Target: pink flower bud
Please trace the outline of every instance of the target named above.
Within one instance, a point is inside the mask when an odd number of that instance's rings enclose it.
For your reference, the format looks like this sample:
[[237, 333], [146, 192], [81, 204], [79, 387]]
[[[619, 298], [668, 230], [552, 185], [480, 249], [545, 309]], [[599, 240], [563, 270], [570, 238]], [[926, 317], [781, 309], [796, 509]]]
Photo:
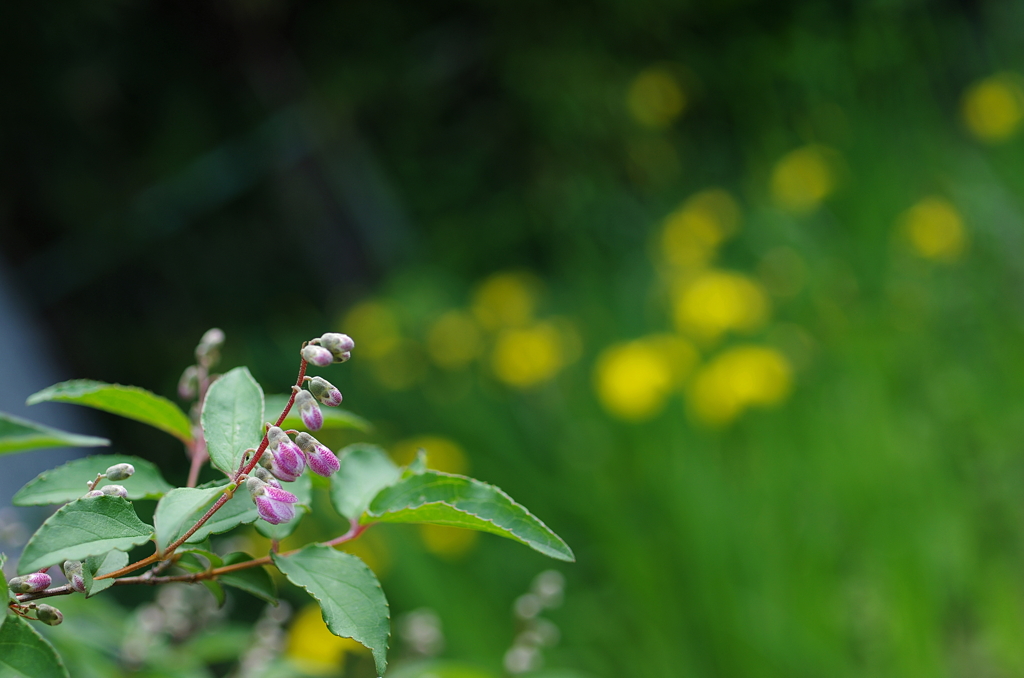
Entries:
[[108, 480], [115, 481], [125, 480], [129, 478], [134, 474], [135, 470], [133, 465], [128, 463], [123, 463], [110, 466], [105, 473]]
[[256, 505], [259, 516], [270, 524], [279, 524], [291, 520], [295, 514], [293, 504], [298, 500], [295, 495], [282, 489], [274, 487], [265, 483], [258, 478], [252, 476], [245, 482]]
[[308, 384], [309, 390], [312, 395], [324, 405], [334, 407], [340, 405], [342, 401], [342, 395], [339, 389], [326, 380], [320, 377], [314, 377]]
[[127, 498], [127, 491], [125, 487], [116, 484], [114, 485], [107, 485], [100, 489], [102, 495], [117, 496], [123, 498]]
[[85, 583], [84, 579], [83, 566], [82, 562], [67, 560], [63, 566], [63, 570], [71, 588], [79, 592], [85, 592]]
[[272, 426], [268, 429], [267, 434], [268, 444], [271, 450], [276, 450], [280, 443], [291, 440], [282, 428], [276, 426]]
[[47, 604], [39, 604], [36, 609], [37, 617], [40, 621], [48, 625], [53, 626], [59, 625], [63, 620], [63, 614], [56, 608]]
[[[269, 485], [276, 487], [280, 489], [282, 487], [280, 481], [275, 477], [272, 474], [269, 470], [261, 467], [258, 467], [254, 470], [253, 475], [262, 481]], [[267, 454], [265, 451], [264, 456]]]
[[50, 586], [52, 579], [47, 573], [34, 573], [26, 576], [12, 578], [9, 580], [8, 585], [11, 591], [18, 594], [33, 593], [45, 590]]
[[319, 338], [319, 344], [330, 351], [338, 362], [343, 362], [348, 359], [348, 355], [343, 359], [339, 356], [350, 352], [354, 349], [355, 345], [354, 341], [347, 334], [333, 333], [326, 333]]
[[303, 348], [301, 352], [302, 358], [311, 363], [320, 367], [325, 367], [334, 362], [334, 356], [330, 351], [323, 347], [310, 344]]
[[297, 479], [305, 469], [305, 462], [301, 449], [289, 439], [280, 444], [273, 456], [273, 462], [270, 470], [273, 475], [282, 481], [291, 482]]
[[295, 401], [295, 405], [299, 410], [300, 416], [305, 426], [312, 431], [317, 431], [323, 426], [323, 415], [317, 402], [309, 391], [301, 390], [296, 393]]
[[178, 387], [178, 395], [183, 400], [192, 400], [197, 396], [198, 388], [198, 368], [194, 364], [185, 369], [179, 380]]
[[296, 437], [296, 442], [306, 456], [306, 461], [313, 472], [327, 478], [340, 469], [340, 463], [336, 455], [329, 449], [307, 433], [299, 433]]
[[95, 489], [88, 492], [83, 496], [86, 498], [93, 498], [97, 497], [104, 496], [104, 492], [100, 490], [95, 490]]

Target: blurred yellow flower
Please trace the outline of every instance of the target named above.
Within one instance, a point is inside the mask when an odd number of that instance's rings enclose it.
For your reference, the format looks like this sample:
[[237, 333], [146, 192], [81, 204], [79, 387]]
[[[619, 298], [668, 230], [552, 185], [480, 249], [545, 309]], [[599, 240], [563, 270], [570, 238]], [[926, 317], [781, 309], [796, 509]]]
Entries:
[[539, 283], [535, 276], [525, 272], [512, 271], [496, 273], [484, 280], [476, 290], [471, 307], [472, 313], [483, 327], [491, 331], [525, 326], [532, 320], [536, 302], [536, 293]]
[[684, 339], [671, 335], [655, 335], [633, 341], [614, 345], [605, 349], [597, 359], [594, 374], [595, 388], [601, 404], [614, 416], [629, 421], [642, 421], [657, 415], [662, 409], [671, 391], [685, 379], [699, 358], [696, 349]]
[[761, 286], [749, 278], [740, 274], [717, 270], [707, 270], [680, 283], [675, 291], [674, 308], [674, 321], [678, 330], [701, 340], [713, 341], [726, 331], [750, 331], [758, 328], [768, 319], [769, 305], [767, 297]]
[[835, 164], [836, 152], [826, 147], [818, 145], [808, 145], [792, 151], [780, 159], [773, 169], [771, 177], [771, 191], [776, 202], [782, 207], [795, 213], [805, 213], [815, 210], [824, 199], [835, 191], [838, 181]]
[[561, 369], [565, 361], [565, 354], [562, 337], [553, 323], [540, 322], [521, 329], [506, 329], [498, 335], [492, 354], [491, 365], [495, 375], [501, 381], [509, 385], [520, 388], [527, 388], [550, 379]]
[[391, 447], [391, 454], [394, 461], [400, 465], [407, 465], [415, 460], [418, 452], [421, 448], [426, 452], [429, 467], [440, 471], [457, 474], [464, 474], [468, 471], [469, 465], [464, 451], [456, 442], [444, 437], [428, 435], [422, 435], [402, 440], [396, 443]]
[[687, 104], [685, 95], [676, 77], [668, 69], [661, 67], [650, 67], [638, 74], [630, 84], [627, 95], [627, 107], [634, 119], [645, 126], [656, 129], [666, 128], [681, 115]]
[[422, 348], [418, 342], [407, 338], [397, 338], [391, 343], [388, 351], [381, 353], [374, 352], [370, 357], [369, 367], [372, 374], [379, 384], [390, 390], [399, 391], [411, 389], [421, 381], [426, 375], [426, 364]]
[[706, 264], [713, 259], [720, 244], [738, 229], [741, 214], [739, 206], [729, 193], [721, 189], [708, 189], [692, 196], [666, 218], [661, 236], [660, 247], [662, 255], [668, 263], [677, 266], [697, 266]]
[[399, 323], [396, 315], [389, 307], [379, 302], [367, 301], [352, 308], [344, 318], [338, 330], [350, 335], [357, 342], [355, 355], [370, 358], [380, 357], [392, 351], [400, 339]]
[[426, 340], [427, 353], [437, 365], [446, 369], [456, 369], [466, 366], [482, 353], [482, 342], [481, 333], [478, 325], [470, 314], [459, 310], [450, 310], [441, 315], [429, 328]]
[[904, 213], [901, 220], [901, 226], [913, 250], [921, 257], [939, 261], [951, 262], [957, 260], [963, 253], [967, 245], [967, 235], [961, 216], [953, 205], [942, 197], [930, 196], [921, 200]]
[[1016, 133], [1024, 119], [1024, 91], [1021, 86], [1021, 79], [1019, 75], [1011, 73], [1000, 73], [984, 79], [974, 84], [965, 92], [962, 102], [962, 114], [966, 125], [972, 134], [980, 140], [988, 142], [998, 142], [1007, 139]]
[[331, 633], [323, 620], [319, 605], [311, 604], [303, 608], [296, 614], [287, 635], [286, 657], [309, 675], [322, 676], [339, 674], [344, 663], [344, 656], [349, 653], [369, 653], [368, 649], [356, 641], [349, 638], [341, 638]]
[[724, 351], [698, 371], [691, 383], [689, 391], [689, 406], [696, 417], [707, 424], [722, 425], [729, 423], [750, 406], [769, 406], [780, 402], [789, 394], [792, 383], [792, 368], [783, 355], [772, 348], [753, 346], [741, 346]]
[[420, 537], [428, 551], [446, 560], [457, 560], [466, 555], [478, 542], [479, 531], [439, 525], [424, 524], [419, 526]]

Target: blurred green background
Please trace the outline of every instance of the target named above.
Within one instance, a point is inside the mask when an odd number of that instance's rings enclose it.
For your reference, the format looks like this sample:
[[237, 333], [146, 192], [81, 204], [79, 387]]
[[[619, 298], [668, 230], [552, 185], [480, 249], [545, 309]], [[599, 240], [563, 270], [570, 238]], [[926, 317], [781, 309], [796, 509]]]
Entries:
[[[327, 330], [348, 332], [358, 344], [351, 362], [329, 371], [349, 409], [375, 423], [371, 434], [338, 436], [331, 445], [372, 439], [404, 462], [422, 445], [435, 466], [498, 484], [570, 542], [579, 562], [564, 566], [505, 540], [459, 532], [378, 527], [352, 546], [380, 575], [396, 621], [393, 668], [399, 676], [665, 676], [741, 678], [767, 676], [1024, 676], [1024, 201], [1023, 4], [992, 1], [729, 2], [435, 3], [234, 0], [210, 2], [7, 4], [0, 50], [8, 67], [0, 113], [0, 224], [7, 279], [45, 328], [51, 354], [73, 376], [136, 384], [170, 396], [200, 334], [213, 325], [227, 332], [223, 366], [247, 364], [269, 393], [293, 383], [298, 344]], [[214, 619], [218, 642], [168, 632], [168, 611], [188, 595], [143, 593], [162, 647], [158, 662], [124, 638], [109, 652], [73, 646], [74, 619], [52, 633], [81, 675], [258, 675], [223, 649], [252, 644], [241, 623], [266, 613], [246, 599]], [[264, 625], [279, 647], [312, 674], [372, 675], [365, 655], [320, 638], [296, 594], [294, 612]], [[119, 450], [157, 459], [171, 481], [185, 480], [185, 458], [162, 434], [110, 418], [100, 419]], [[549, 567], [564, 575], [564, 601], [528, 624], [521, 597]], [[301, 539], [328, 538], [340, 527], [325, 504], [300, 530]], [[109, 615], [108, 631], [125, 619], [101, 601], [74, 614]]]

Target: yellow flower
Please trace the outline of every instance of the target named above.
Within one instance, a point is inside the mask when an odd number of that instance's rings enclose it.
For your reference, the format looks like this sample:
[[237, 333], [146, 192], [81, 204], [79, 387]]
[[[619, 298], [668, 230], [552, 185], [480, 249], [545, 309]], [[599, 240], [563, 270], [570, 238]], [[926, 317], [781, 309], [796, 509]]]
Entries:
[[720, 244], [738, 229], [741, 213], [738, 205], [728, 192], [721, 189], [709, 189], [692, 196], [665, 219], [660, 242], [662, 255], [668, 263], [677, 266], [698, 266], [711, 262]]
[[954, 206], [948, 201], [940, 197], [930, 196], [923, 199], [910, 208], [902, 217], [901, 226], [914, 251], [923, 258], [948, 262], [954, 261], [962, 255], [967, 245], [967, 234], [961, 217]]
[[817, 208], [824, 199], [835, 191], [838, 181], [836, 170], [836, 152], [823, 146], [809, 145], [797, 149], [784, 156], [776, 163], [771, 176], [771, 191], [776, 202], [782, 207], [795, 213], [807, 213]]
[[362, 654], [370, 651], [362, 645], [351, 638], [341, 638], [331, 633], [323, 620], [319, 605], [310, 604], [298, 612], [292, 623], [287, 636], [286, 656], [304, 672], [311, 675], [322, 676], [339, 674], [344, 664], [345, 654]]
[[781, 402], [789, 393], [792, 383], [792, 370], [788, 361], [777, 351], [771, 348], [754, 346], [741, 346], [724, 351], [697, 372], [690, 385], [689, 394], [690, 409], [699, 420], [712, 425], [723, 425], [733, 420], [749, 406], [770, 406]]
[[691, 344], [682, 338], [670, 335], [657, 335], [608, 347], [601, 354], [596, 362], [594, 376], [595, 388], [601, 404], [614, 416], [629, 421], [640, 421], [649, 419], [661, 411], [671, 391], [683, 381], [692, 369], [697, 360], [697, 353]]
[[[418, 342], [407, 338], [397, 338], [386, 352], [372, 354], [369, 365], [370, 371], [379, 384], [390, 390], [397, 391], [409, 390], [418, 384], [427, 374], [425, 357], [422, 348]], [[361, 347], [357, 343], [356, 352]]]
[[356, 342], [356, 355], [371, 358], [383, 356], [393, 350], [400, 339], [399, 323], [396, 315], [389, 307], [382, 303], [373, 301], [366, 301], [352, 308], [344, 318], [339, 330], [351, 336]]
[[984, 79], [974, 84], [965, 92], [962, 102], [962, 114], [966, 125], [972, 134], [980, 140], [991, 143], [999, 142], [1008, 139], [1016, 133], [1024, 116], [1024, 91], [1021, 86], [1021, 77], [1013, 73], [1000, 73]]
[[627, 95], [627, 107], [634, 119], [645, 126], [656, 129], [666, 128], [681, 115], [687, 104], [685, 95], [677, 79], [668, 69], [661, 67], [650, 67], [637, 75], [630, 85]]
[[675, 291], [674, 318], [677, 330], [703, 340], [712, 341], [717, 339], [724, 333], [731, 330], [743, 332], [755, 330], [766, 322], [769, 312], [768, 299], [761, 286], [749, 278], [737, 273], [714, 270], [709, 270], [681, 283]]
[[446, 560], [458, 560], [467, 554], [478, 542], [479, 531], [439, 525], [424, 524], [419, 526], [420, 537], [428, 551]]
[[495, 375], [501, 381], [516, 388], [527, 388], [551, 379], [564, 365], [565, 357], [562, 338], [554, 324], [546, 322], [540, 322], [525, 328], [504, 330], [497, 337], [492, 356], [491, 365]]
[[481, 325], [488, 330], [495, 331], [505, 328], [523, 327], [532, 320], [536, 302], [536, 293], [539, 283], [533, 275], [525, 272], [501, 272], [493, 275], [483, 281], [476, 291], [471, 308], [473, 314]]
[[437, 365], [446, 369], [457, 369], [465, 366], [478, 357], [482, 350], [482, 341], [479, 327], [470, 314], [457, 310], [450, 310], [439, 317], [431, 326], [427, 335], [426, 346], [428, 354]]

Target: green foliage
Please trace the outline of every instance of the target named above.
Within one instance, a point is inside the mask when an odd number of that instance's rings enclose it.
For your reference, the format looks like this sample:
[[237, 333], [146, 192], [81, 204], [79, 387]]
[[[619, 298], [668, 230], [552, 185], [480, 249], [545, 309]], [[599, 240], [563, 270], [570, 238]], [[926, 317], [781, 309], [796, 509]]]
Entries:
[[75, 500], [64, 506], [46, 520], [30, 539], [26, 545], [20, 559], [18, 569], [19, 574], [25, 574], [68, 560], [83, 560], [90, 556], [99, 556], [113, 549], [125, 551], [149, 541], [153, 535], [153, 528], [139, 520], [132, 504], [123, 498], [111, 496], [102, 496]]
[[0, 454], [5, 454], [43, 448], [66, 447], [96, 447], [109, 445], [111, 441], [101, 438], [69, 433], [29, 421], [4, 413], [0, 412]]
[[228, 475], [237, 471], [246, 449], [256, 447], [262, 436], [263, 415], [264, 411], [263, 392], [246, 368], [240, 367], [227, 372], [211, 385], [205, 399], [201, 416], [202, 426], [212, 464]]
[[[251, 498], [244, 487], [237, 488], [232, 497], [203, 525], [188, 539], [188, 543], [200, 543], [207, 539], [210, 535], [223, 533], [242, 524], [249, 524], [257, 520], [258, 514]], [[191, 517], [194, 523], [207, 509], [201, 508], [196, 510]]]
[[[220, 574], [217, 580], [226, 585], [242, 590], [275, 606], [278, 604], [276, 585], [265, 568], [261, 567], [253, 567]], [[223, 565], [233, 565], [254, 560], [248, 553], [236, 552], [224, 556]]]
[[129, 557], [127, 552], [116, 550], [112, 550], [105, 554], [97, 556], [90, 556], [84, 560], [84, 567], [85, 591], [86, 597], [91, 597], [105, 590], [114, 585], [115, 579], [111, 578], [103, 579], [96, 579], [96, 577], [111, 573], [128, 565]]
[[354, 639], [372, 651], [378, 675], [383, 675], [387, 664], [386, 655], [390, 633], [390, 617], [388, 604], [378, 581], [370, 569], [357, 556], [337, 551], [323, 545], [308, 545], [298, 552], [287, 556], [273, 554], [273, 561], [291, 582], [305, 589], [320, 605], [326, 625], [335, 635]]
[[312, 479], [310, 474], [304, 474], [295, 481], [289, 484], [287, 490], [296, 495], [298, 501], [295, 505], [296, 515], [292, 520], [276, 525], [261, 521], [256, 521], [256, 529], [261, 535], [274, 540], [281, 540], [292, 534], [298, 526], [304, 515], [309, 512], [312, 498]]
[[[173, 488], [162, 477], [158, 469], [152, 462], [132, 456], [115, 454], [88, 457], [71, 461], [59, 467], [42, 473], [28, 483], [13, 496], [13, 503], [20, 506], [54, 504], [68, 502], [84, 495], [85, 484], [114, 464], [131, 463], [136, 470], [130, 479], [120, 482], [126, 489], [128, 499], [158, 499]], [[104, 479], [96, 487], [101, 487], [109, 482]]]
[[479, 530], [516, 540], [550, 557], [570, 562], [576, 559], [568, 545], [542, 522], [498, 488], [471, 478], [434, 471], [425, 472], [407, 476], [395, 484], [381, 490], [372, 501], [362, 522], [426, 523]]
[[[372, 428], [371, 422], [345, 409], [338, 407], [322, 408], [323, 420], [322, 430], [353, 430], [363, 432], [369, 432]], [[275, 413], [283, 411], [289, 397], [280, 395], [267, 395], [265, 399], [265, 408], [267, 413]], [[291, 410], [280, 426], [285, 429], [299, 429], [304, 428], [301, 418], [295, 410]]]
[[381, 448], [366, 444], [353, 444], [340, 451], [340, 470], [331, 477], [331, 499], [336, 510], [343, 516], [355, 521], [361, 516], [379, 491], [397, 481], [401, 475], [401, 471]]
[[154, 522], [157, 548], [161, 553], [170, 544], [182, 536], [227, 489], [229, 484], [204, 489], [194, 488], [178, 488], [169, 492], [158, 502], [154, 518]]
[[8, 612], [2, 619], [0, 626], [0, 678], [69, 678], [69, 673], [51, 644], [21, 618]]
[[167, 399], [141, 388], [82, 379], [58, 383], [32, 395], [26, 400], [29, 405], [45, 402], [64, 402], [82, 405], [105, 411], [148, 424], [173, 435], [186, 443], [192, 440], [191, 425], [187, 416], [179, 407]]

